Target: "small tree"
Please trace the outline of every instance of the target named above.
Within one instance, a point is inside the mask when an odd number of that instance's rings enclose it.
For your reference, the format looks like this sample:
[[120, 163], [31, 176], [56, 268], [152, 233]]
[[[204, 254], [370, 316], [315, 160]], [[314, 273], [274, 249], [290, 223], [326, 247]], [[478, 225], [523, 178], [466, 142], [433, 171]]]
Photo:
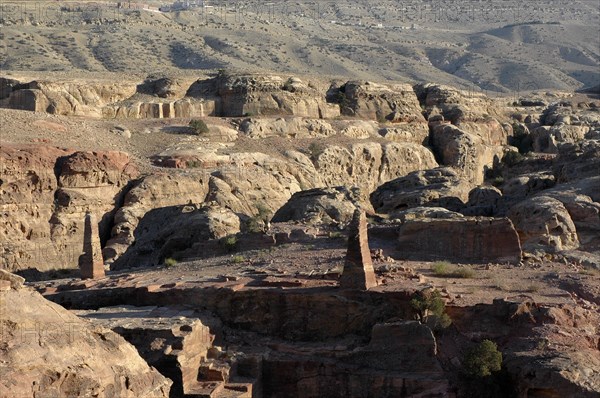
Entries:
[[476, 377], [485, 377], [490, 376], [493, 372], [501, 371], [502, 361], [502, 353], [497, 349], [497, 345], [493, 342], [486, 339], [470, 350], [466, 354], [463, 361], [464, 370], [469, 376]]
[[193, 130], [196, 135], [200, 135], [205, 134], [209, 132], [209, 128], [208, 127], [204, 121], [199, 119], [194, 119], [189, 122], [189, 125]]
[[439, 291], [434, 289], [425, 289], [417, 294], [410, 302], [411, 305], [416, 312], [418, 319], [421, 323], [425, 323], [429, 315], [434, 315], [441, 317], [444, 313], [445, 305], [443, 300]]
[[452, 322], [451, 318], [445, 313], [445, 304], [439, 291], [432, 289], [427, 289], [420, 292], [411, 300], [410, 304], [416, 312], [418, 320], [422, 323], [427, 324], [433, 331], [439, 331], [448, 327]]

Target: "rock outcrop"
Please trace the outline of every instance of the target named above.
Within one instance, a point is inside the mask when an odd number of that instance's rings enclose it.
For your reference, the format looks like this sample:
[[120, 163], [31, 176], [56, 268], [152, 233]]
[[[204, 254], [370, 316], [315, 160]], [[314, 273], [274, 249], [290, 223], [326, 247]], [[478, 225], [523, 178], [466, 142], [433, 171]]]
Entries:
[[292, 115], [311, 118], [333, 118], [339, 115], [339, 106], [327, 103], [324, 94], [297, 78], [291, 77], [286, 80], [280, 76], [270, 75], [238, 75], [222, 74], [215, 78], [216, 93], [219, 99], [220, 116], [234, 116], [257, 115], [267, 116], [275, 114], [282, 115]]
[[2, 182], [0, 186], [0, 209], [3, 215], [0, 224], [1, 243], [0, 266], [9, 270], [36, 269], [40, 271], [65, 268], [76, 268], [83, 244], [84, 217], [89, 210], [98, 220], [101, 240], [107, 237], [114, 212], [129, 182], [138, 176], [138, 172], [127, 154], [120, 152], [80, 152], [36, 145], [26, 145], [16, 146], [3, 144], [0, 150], [0, 163], [2, 167]]
[[0, 395], [7, 397], [67, 396], [126, 397], [168, 397], [172, 382], [164, 377], [142, 359], [134, 347], [114, 332], [92, 326], [58, 305], [46, 300], [38, 293], [26, 288], [17, 289], [12, 288], [6, 291], [0, 290], [0, 335], [2, 339], [0, 353]]
[[194, 244], [235, 234], [240, 231], [240, 221], [237, 215], [227, 209], [216, 206], [206, 206], [198, 208], [194, 205], [187, 206], [175, 206], [156, 208], [146, 212], [133, 232], [134, 242], [124, 253], [111, 264], [111, 269], [119, 269], [155, 265], [163, 263], [166, 259], [171, 258], [177, 259], [179, 253], [191, 248]]
[[206, 179], [201, 176], [197, 178], [185, 176], [173, 176], [165, 174], [154, 174], [141, 178], [126, 194], [122, 205], [116, 212], [114, 216], [114, 223], [110, 236], [103, 250], [105, 261], [110, 264], [126, 251], [135, 240], [135, 233], [140, 221], [146, 213], [156, 208], [162, 208], [182, 205], [203, 203], [208, 191]]
[[388, 214], [408, 209], [413, 207], [424, 206], [444, 207], [455, 212], [463, 207], [467, 200], [470, 189], [470, 184], [462, 179], [458, 173], [451, 168], [442, 167], [440, 168], [412, 172], [405, 176], [390, 181], [378, 187], [370, 196], [371, 203], [377, 213]]
[[361, 200], [361, 195], [357, 188], [333, 187], [335, 188], [317, 188], [298, 192], [293, 195], [288, 202], [277, 211], [272, 218], [270, 222], [300, 221], [304, 223], [321, 224], [339, 223], [345, 224], [351, 221], [355, 210], [362, 205]]
[[521, 247], [518, 234], [510, 220], [480, 217], [476, 218], [465, 217], [456, 219], [424, 218], [406, 220], [399, 229], [398, 251], [402, 258], [428, 261], [443, 260], [472, 263], [485, 263], [490, 262], [519, 264], [521, 257]]
[[20, 85], [17, 90], [13, 89], [8, 100], [8, 108], [65, 115], [94, 116], [98, 117], [102, 115], [102, 108], [106, 105], [126, 99], [135, 94], [138, 84], [131, 82], [108, 82], [104, 83], [85, 81], [70, 81], [56, 82], [37, 80], [29, 83]]
[[503, 154], [503, 147], [499, 145], [489, 145], [480, 137], [476, 135], [468, 133], [455, 126], [447, 124], [440, 124], [432, 127], [430, 138], [430, 143], [439, 160], [442, 165], [453, 167], [460, 171], [463, 176], [474, 184], [481, 184], [484, 180], [485, 170], [492, 167], [499, 162]]
[[510, 210], [509, 215], [519, 233], [520, 238], [523, 243], [523, 249], [532, 251], [539, 249], [552, 252], [577, 248], [579, 244], [576, 228], [569, 213], [561, 201], [547, 196], [537, 196], [519, 203]]

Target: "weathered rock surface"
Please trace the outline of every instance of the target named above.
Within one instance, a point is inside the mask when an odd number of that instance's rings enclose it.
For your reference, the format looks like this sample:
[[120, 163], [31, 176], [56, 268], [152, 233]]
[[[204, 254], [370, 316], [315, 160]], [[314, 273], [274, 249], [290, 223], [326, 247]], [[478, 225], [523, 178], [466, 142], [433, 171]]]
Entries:
[[579, 242], [575, 225], [563, 203], [556, 199], [545, 196], [536, 196], [519, 203], [510, 210], [508, 215], [513, 222], [519, 234], [524, 250], [532, 250], [540, 249], [550, 251], [558, 251], [572, 249], [579, 247]]
[[135, 94], [137, 84], [130, 82], [108, 83], [73, 81], [55, 82], [39, 80], [25, 84], [17, 90], [12, 91], [9, 100], [8, 108], [51, 113], [62, 115], [101, 116], [103, 107], [108, 104], [123, 100]]
[[533, 302], [525, 297], [507, 300], [497, 299], [491, 304], [481, 304], [468, 308], [448, 308], [455, 328], [461, 333], [470, 334], [475, 322], [478, 326], [478, 339], [489, 339], [499, 342], [499, 349], [503, 352], [506, 369], [516, 379], [514, 387], [518, 396], [562, 397], [567, 396], [589, 398], [597, 396], [600, 391], [600, 374], [596, 370], [600, 364], [597, 345], [599, 340], [597, 325], [598, 319], [598, 311], [590, 311], [574, 305], [555, 307]]
[[92, 326], [58, 305], [46, 300], [38, 293], [25, 289], [0, 291], [0, 334], [2, 338], [0, 353], [0, 395], [24, 397], [51, 396], [144, 397], [167, 397], [172, 383], [147, 364], [139, 355], [135, 348], [114, 332]]
[[276, 212], [270, 222], [302, 221], [304, 223], [325, 224], [334, 222], [344, 224], [350, 222], [356, 208], [361, 206], [361, 195], [357, 188], [349, 189], [343, 187], [336, 187], [332, 188], [317, 188], [305, 191], [301, 191], [294, 194], [287, 203]]
[[476, 135], [468, 133], [455, 126], [447, 124], [441, 124], [433, 127], [430, 137], [430, 143], [441, 164], [459, 169], [464, 177], [475, 184], [479, 184], [483, 182], [486, 168], [491, 168], [501, 160], [503, 153], [503, 147], [498, 145], [488, 145], [483, 139]]
[[226, 384], [232, 377], [231, 364], [221, 358], [227, 355], [218, 347], [214, 347], [215, 333], [203, 322], [208, 322], [212, 328], [220, 329], [221, 323], [217, 318], [191, 310], [181, 310], [165, 307], [143, 307], [123, 306], [121, 307], [105, 307], [95, 311], [76, 311], [77, 315], [90, 320], [95, 324], [112, 330], [134, 345], [142, 357], [165, 376], [172, 380], [171, 396], [182, 396], [198, 394], [204, 391], [223, 398], [228, 391], [231, 395], [226, 396], [238, 397], [227, 387], [236, 387]]
[[167, 258], [178, 258], [178, 253], [188, 249], [195, 243], [213, 239], [217, 239], [240, 232], [240, 221], [237, 215], [230, 210], [216, 206], [207, 206], [198, 208], [194, 205], [187, 206], [171, 206], [152, 209], [144, 214], [133, 234], [135, 244], [131, 245], [124, 253], [111, 264], [111, 269], [118, 269], [161, 264]]
[[367, 191], [372, 191], [382, 183], [417, 170], [429, 169], [438, 166], [432, 154], [427, 148], [416, 144], [406, 143], [395, 143], [381, 144], [374, 142], [357, 143], [348, 148], [340, 146], [327, 146], [320, 154], [315, 157], [314, 164], [325, 185], [330, 186], [344, 185], [349, 186], [357, 186]]
[[370, 200], [376, 212], [385, 214], [408, 209], [413, 207], [424, 206], [445, 207], [451, 210], [457, 210], [463, 207], [471, 187], [454, 169], [446, 167], [412, 172], [405, 176], [390, 181], [378, 187], [370, 196]]
[[299, 78], [290, 78], [286, 81], [283, 77], [272, 75], [230, 75], [224, 74], [215, 78], [216, 93], [219, 97], [219, 115], [227, 116], [262, 115], [267, 116], [275, 114], [284, 115], [292, 115], [311, 118], [332, 118], [339, 115], [339, 107], [326, 102], [324, 94], [304, 83]]
[[91, 211], [99, 221], [101, 239], [107, 235], [114, 211], [129, 181], [137, 176], [138, 172], [127, 154], [120, 152], [77, 152], [42, 146], [15, 146], [3, 144], [0, 150], [0, 163], [2, 167], [2, 183], [0, 187], [0, 207], [3, 216], [0, 222], [0, 232], [3, 236], [0, 246], [3, 250], [0, 256], [0, 266], [10, 270], [16, 270], [34, 268], [41, 271], [64, 268], [76, 268], [83, 245], [83, 223], [86, 212]]
[[125, 196], [122, 207], [117, 210], [114, 216], [113, 226], [110, 237], [103, 250], [105, 261], [110, 264], [116, 260], [135, 240], [134, 234], [142, 217], [148, 212], [156, 208], [163, 208], [173, 206], [184, 205], [189, 203], [196, 204], [204, 202], [208, 190], [206, 181], [202, 177], [196, 178], [185, 176], [173, 176], [165, 174], [154, 174], [142, 178]]
[[399, 230], [398, 250], [402, 258], [422, 260], [444, 260], [475, 263], [498, 262], [520, 263], [521, 257], [521, 247], [518, 235], [510, 219], [500, 219], [479, 217], [475, 218], [465, 217], [453, 219], [418, 219], [406, 220]]
[[532, 143], [534, 152], [553, 153], [559, 153], [559, 147], [565, 144], [573, 144], [582, 141], [589, 130], [589, 127], [585, 126], [577, 126], [561, 124], [560, 125], [550, 126], [541, 126], [531, 131], [531, 137], [533, 144]]
[[[411, 86], [407, 84], [384, 85], [372, 82], [353, 81], [349, 81], [339, 88], [337, 93], [335, 94], [344, 114], [372, 120], [388, 120], [400, 124], [409, 124], [420, 127], [426, 126], [426, 121], [421, 113], [420, 105], [416, 96]], [[332, 95], [332, 91], [330, 88], [330, 95]]]
[[502, 192], [498, 189], [492, 186], [479, 186], [469, 192], [469, 198], [465, 208], [460, 212], [464, 215], [469, 216], [488, 216], [486, 217], [494, 216], [497, 212], [498, 203], [502, 197]]

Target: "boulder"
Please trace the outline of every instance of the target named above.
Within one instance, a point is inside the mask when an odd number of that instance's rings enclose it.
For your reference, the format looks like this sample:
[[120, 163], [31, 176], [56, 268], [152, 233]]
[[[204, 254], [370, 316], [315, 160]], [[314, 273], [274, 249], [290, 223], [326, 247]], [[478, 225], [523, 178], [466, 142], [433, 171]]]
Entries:
[[493, 216], [497, 211], [497, 205], [502, 196], [502, 192], [498, 189], [492, 186], [478, 186], [469, 192], [469, 198], [465, 208], [460, 212], [464, 215], [469, 216]]
[[438, 168], [412, 172], [403, 177], [392, 180], [378, 187], [369, 197], [375, 212], [385, 214], [420, 206], [435, 206], [443, 207], [450, 206], [449, 210], [456, 210], [463, 207], [470, 190], [470, 184], [463, 179], [454, 169], [446, 167]]
[[289, 201], [275, 213], [270, 222], [302, 221], [304, 223], [321, 224], [336, 223], [347, 224], [352, 218], [354, 211], [361, 206], [361, 194], [357, 188], [335, 187], [331, 188], [317, 188], [298, 192], [292, 195]]
[[58, 305], [45, 300], [40, 294], [29, 289], [11, 290], [0, 292], [3, 307], [11, 309], [1, 313], [2, 347], [0, 351], [0, 395], [24, 397], [47, 396], [143, 397], [168, 397], [172, 382], [164, 377], [142, 359], [134, 347], [117, 334], [107, 329], [94, 327]]
[[417, 126], [425, 126], [426, 122], [421, 113], [421, 109], [415, 93], [410, 85], [404, 84], [385, 85], [366, 81], [348, 81], [338, 89], [337, 94], [332, 94], [330, 89], [330, 95], [336, 95], [342, 106], [342, 112], [345, 114], [358, 117], [363, 119], [378, 120], [388, 120], [394, 123], [405, 123]]
[[577, 126], [562, 124], [552, 126], [541, 126], [532, 130], [531, 135], [533, 151], [545, 153], [559, 153], [559, 147], [565, 144], [573, 144], [583, 140], [590, 128], [586, 126]]
[[559, 200], [546, 196], [536, 196], [523, 201], [514, 206], [509, 212], [508, 215], [513, 222], [519, 234], [524, 250], [531, 251], [539, 249], [552, 252], [579, 248], [579, 241], [575, 225], [569, 213], [563, 204]]
[[559, 149], [559, 153], [554, 163], [553, 172], [556, 177], [557, 182], [561, 183], [565, 182], [574, 181], [590, 177], [598, 177], [600, 168], [600, 140], [586, 140], [576, 144], [568, 144], [563, 146]]

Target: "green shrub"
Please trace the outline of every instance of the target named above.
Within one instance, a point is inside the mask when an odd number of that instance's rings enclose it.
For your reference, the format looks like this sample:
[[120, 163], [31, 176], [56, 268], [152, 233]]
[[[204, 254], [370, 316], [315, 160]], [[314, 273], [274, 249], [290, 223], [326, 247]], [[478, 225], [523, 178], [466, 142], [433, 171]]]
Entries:
[[164, 261], [164, 265], [168, 268], [170, 268], [174, 266], [178, 263], [176, 259], [172, 258], [166, 258]]
[[244, 256], [238, 255], [232, 257], [232, 261], [234, 264], [238, 264], [244, 262], [246, 260]]
[[489, 376], [493, 373], [501, 370], [502, 362], [502, 353], [498, 351], [496, 343], [486, 339], [470, 350], [466, 354], [463, 361], [463, 368], [466, 374], [472, 377], [484, 377]]
[[338, 231], [333, 231], [329, 233], [329, 238], [336, 239], [340, 239], [345, 238], [345, 236], [342, 232]]
[[260, 203], [256, 205], [257, 211], [256, 215], [247, 219], [245, 223], [245, 228], [247, 232], [255, 232], [253, 233], [261, 232], [265, 232], [266, 227], [269, 222], [272, 215], [271, 211], [263, 204]]
[[513, 151], [508, 151], [504, 156], [502, 159], [502, 163], [503, 162], [509, 166], [513, 166], [523, 161], [524, 157], [521, 153]]
[[475, 273], [471, 268], [465, 267], [460, 267], [452, 265], [448, 262], [444, 261], [440, 261], [433, 264], [431, 268], [435, 276], [441, 277], [456, 278], [463, 278], [467, 279], [469, 278], [473, 278]]
[[233, 234], [232, 235], [228, 235], [224, 237], [219, 241], [220, 245], [224, 248], [229, 252], [234, 251], [237, 245], [237, 236]]
[[425, 290], [418, 292], [416, 296], [410, 301], [411, 307], [415, 310], [418, 320], [422, 323], [426, 323], [428, 316], [433, 315], [440, 317], [444, 314], [445, 304], [439, 291], [434, 289], [425, 289]]
[[189, 125], [192, 129], [196, 135], [200, 135], [208, 133], [210, 131], [208, 127], [204, 121], [199, 119], [194, 119], [189, 122]]

